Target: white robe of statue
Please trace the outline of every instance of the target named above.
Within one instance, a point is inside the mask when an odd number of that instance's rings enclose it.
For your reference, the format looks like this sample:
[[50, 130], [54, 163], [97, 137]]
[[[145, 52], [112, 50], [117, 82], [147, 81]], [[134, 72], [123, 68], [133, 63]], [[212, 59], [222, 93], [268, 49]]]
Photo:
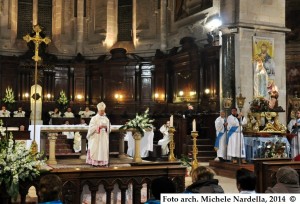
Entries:
[[[227, 119], [228, 127], [227, 125], [228, 133], [227, 132], [229, 139], [228, 137], [227, 155], [230, 157], [245, 158], [245, 151], [244, 138], [242, 130], [242, 126], [239, 126], [239, 119], [233, 116], [233, 115], [229, 115]], [[247, 122], [246, 117], [243, 117], [242, 124], [243, 125], [247, 124]], [[236, 130], [230, 135], [231, 128], [236, 128]]]
[[267, 98], [268, 96], [268, 92], [267, 88], [268, 82], [268, 75], [265, 68], [264, 67], [262, 62], [258, 62], [256, 68], [254, 75], [254, 96], [256, 97], [260, 97]]
[[[294, 133], [298, 136], [293, 137], [291, 141], [291, 154], [292, 158], [293, 158], [300, 154], [300, 119], [293, 119], [289, 122], [288, 126], [288, 130], [292, 133]], [[296, 122], [298, 123], [298, 127], [295, 126]]]
[[218, 136], [218, 135], [222, 135], [221, 136], [219, 140], [219, 147], [217, 149], [217, 157], [218, 157], [222, 158], [226, 160], [227, 158], [226, 147], [227, 149], [226, 139], [225, 126], [224, 128], [225, 119], [220, 116], [215, 120], [216, 136], [216, 140]]
[[[91, 118], [87, 135], [88, 143], [88, 149], [87, 162], [88, 164], [97, 165], [108, 165], [109, 157], [109, 141], [110, 123], [109, 119], [105, 116], [101, 116], [98, 114]], [[102, 129], [98, 128], [101, 126], [107, 126], [107, 129], [103, 128]]]
[[163, 135], [163, 138], [162, 139], [158, 141], [158, 145], [161, 145], [162, 153], [162, 155], [166, 155], [170, 152], [169, 151], [168, 145], [170, 141], [169, 132], [168, 134], [169, 127], [165, 124], [161, 126], [160, 131]]

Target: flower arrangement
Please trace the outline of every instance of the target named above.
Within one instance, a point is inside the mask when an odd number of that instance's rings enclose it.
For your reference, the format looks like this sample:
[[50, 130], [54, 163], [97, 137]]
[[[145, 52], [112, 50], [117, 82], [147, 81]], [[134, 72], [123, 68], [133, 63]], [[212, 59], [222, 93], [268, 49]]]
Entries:
[[13, 88], [8, 87], [7, 89], [6, 87], [6, 92], [5, 97], [1, 100], [5, 103], [8, 104], [12, 104], [16, 102], [14, 98], [14, 93], [12, 89]]
[[64, 106], [66, 106], [69, 102], [64, 91], [61, 91], [60, 94], [60, 96], [58, 100], [57, 101], [58, 104]]
[[251, 112], [265, 112], [269, 111], [269, 101], [263, 98], [255, 98], [254, 100], [250, 102], [250, 108]]
[[285, 153], [286, 145], [286, 143], [282, 141], [283, 140], [279, 137], [275, 136], [276, 137], [272, 140], [267, 141], [264, 145], [265, 146], [260, 146], [257, 148], [261, 149], [261, 157], [264, 158], [287, 158], [287, 153]]
[[149, 108], [147, 108], [145, 112], [142, 114], [141, 115], [137, 114], [136, 113], [136, 117], [134, 119], [130, 120], [124, 125], [119, 128], [121, 130], [135, 129], [139, 132], [140, 132], [143, 137], [144, 135], [144, 131], [147, 129], [152, 129], [152, 123], [154, 122], [153, 118], [152, 121], [149, 117]]
[[[29, 179], [31, 180], [40, 175], [39, 167], [44, 165], [45, 160], [41, 159], [43, 155], [40, 153], [32, 154], [26, 147], [25, 143], [21, 142], [14, 142], [12, 132], [8, 138], [2, 134], [0, 142], [0, 185], [4, 185], [7, 192], [10, 196], [16, 199], [19, 193], [19, 182]], [[3, 124], [1, 120], [1, 124]]]

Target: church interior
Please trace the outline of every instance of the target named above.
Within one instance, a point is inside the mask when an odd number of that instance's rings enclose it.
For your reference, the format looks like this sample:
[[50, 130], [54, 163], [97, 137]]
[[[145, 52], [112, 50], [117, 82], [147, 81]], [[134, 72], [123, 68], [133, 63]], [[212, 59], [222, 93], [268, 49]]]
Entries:
[[[62, 203], [145, 203], [151, 196], [150, 186], [154, 179], [163, 176], [172, 179], [178, 193], [183, 192], [187, 185], [187, 172], [204, 164], [214, 170], [218, 178], [235, 178], [235, 172], [244, 167], [256, 175], [256, 192], [262, 193], [275, 183], [271, 178], [280, 166], [289, 166], [300, 172], [300, 163], [294, 159], [300, 152], [299, 145], [295, 151], [291, 142], [300, 135], [289, 128], [289, 121], [298, 119], [297, 112], [300, 106], [300, 4], [298, 0], [129, 0], [0, 0], [0, 103], [2, 108], [0, 112], [1, 142], [0, 148], [4, 149], [2, 136], [12, 134], [15, 141], [25, 143], [29, 151], [42, 152], [47, 159], [47, 174], [57, 174], [62, 180]], [[234, 107], [247, 119], [247, 123], [241, 125], [245, 148], [245, 163], [219, 160], [215, 148], [217, 138], [215, 122], [223, 109], [227, 118]], [[111, 125], [109, 136], [109, 167], [97, 168], [86, 164], [88, 124], [100, 109], [96, 106], [103, 101], [106, 106], [105, 113]], [[131, 134], [118, 128], [144, 112], [149, 109], [149, 117], [154, 120], [152, 130], [144, 130], [144, 137], [137, 139], [134, 129]], [[28, 191], [33, 187], [38, 191], [40, 176], [31, 181], [26, 180], [20, 181], [18, 203], [37, 203], [29, 199]], [[270, 156], [265, 153], [264, 145], [275, 140], [281, 141], [284, 147]], [[168, 121], [172, 122], [166, 134], [170, 137], [167, 143], [168, 152], [164, 153], [160, 142], [165, 135], [160, 129]], [[10, 199], [5, 193], [1, 183], [0, 198], [5, 204]], [[82, 115], [87, 108], [94, 113], [86, 117]], [[60, 114], [57, 118], [52, 115], [56, 107]], [[72, 117], [66, 116], [67, 108], [73, 113]], [[0, 163], [0, 170], [6, 166]], [[4, 109], [10, 112], [5, 115]]]

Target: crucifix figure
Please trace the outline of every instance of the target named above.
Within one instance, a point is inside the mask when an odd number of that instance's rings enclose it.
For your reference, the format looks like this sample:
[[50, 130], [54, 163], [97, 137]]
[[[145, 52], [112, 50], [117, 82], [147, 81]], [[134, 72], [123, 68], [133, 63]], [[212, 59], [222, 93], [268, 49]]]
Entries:
[[38, 100], [37, 95], [37, 64], [41, 59], [39, 56], [39, 46], [43, 41], [45, 44], [49, 44], [51, 42], [50, 38], [47, 37], [43, 38], [40, 36], [40, 32], [42, 31], [39, 25], [34, 25], [33, 28], [34, 33], [35, 31], [35, 35], [32, 37], [28, 34], [22, 38], [28, 43], [31, 41], [35, 44], [35, 54], [32, 58], [35, 62], [35, 73], [34, 84], [35, 88], [34, 95], [34, 138], [31, 147], [31, 151], [34, 153], [38, 152], [37, 151], [37, 144], [35, 140], [36, 132], [36, 100]]

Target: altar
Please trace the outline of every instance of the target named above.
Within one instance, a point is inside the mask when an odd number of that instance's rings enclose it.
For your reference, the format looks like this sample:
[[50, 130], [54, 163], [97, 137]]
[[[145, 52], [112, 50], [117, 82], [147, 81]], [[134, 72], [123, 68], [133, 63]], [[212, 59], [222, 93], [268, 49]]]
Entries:
[[[31, 131], [30, 138], [31, 140], [26, 141], [27, 148], [30, 148], [31, 144], [34, 139], [38, 145], [38, 151], [45, 151], [46, 145], [46, 140], [49, 139], [49, 157], [48, 164], [56, 164], [55, 151], [56, 141], [59, 132], [78, 132], [82, 133], [81, 152], [80, 158], [85, 160], [86, 156], [86, 135], [88, 131], [89, 126], [85, 125], [37, 125], [35, 126], [30, 124], [29, 129]], [[142, 140], [141, 147], [142, 157], [148, 157], [148, 151], [153, 151], [153, 138], [154, 134], [152, 129], [152, 131], [146, 132]], [[124, 147], [124, 132], [119, 130], [122, 125], [111, 125], [111, 132], [120, 132], [119, 139], [119, 153], [118, 158], [125, 158]], [[135, 143], [131, 135], [128, 140], [129, 154], [132, 158], [135, 154], [134, 149]], [[132, 134], [131, 132], [127, 132], [127, 135]], [[34, 136], [34, 132], [36, 132], [35, 138]], [[34, 130], [35, 127], [35, 131]]]
[[[154, 134], [153, 130], [149, 131], [145, 131], [144, 135], [141, 140], [140, 153], [141, 157], [144, 158], [149, 156], [149, 151], [153, 151], [153, 142]], [[132, 133], [133, 132], [127, 131], [124, 140], [127, 141], [128, 141], [128, 145], [127, 154], [132, 157], [134, 156], [135, 152], [135, 142], [132, 135]]]
[[286, 144], [285, 146], [284, 153], [287, 157], [284, 158], [289, 158], [290, 156], [290, 144], [287, 138], [282, 136], [276, 135], [269, 136], [265, 137], [257, 135], [244, 135], [244, 140], [246, 155], [246, 160], [249, 162], [256, 158], [265, 158], [263, 154], [263, 150], [265, 146], [266, 143], [269, 142], [275, 143], [278, 141], [279, 141]]

